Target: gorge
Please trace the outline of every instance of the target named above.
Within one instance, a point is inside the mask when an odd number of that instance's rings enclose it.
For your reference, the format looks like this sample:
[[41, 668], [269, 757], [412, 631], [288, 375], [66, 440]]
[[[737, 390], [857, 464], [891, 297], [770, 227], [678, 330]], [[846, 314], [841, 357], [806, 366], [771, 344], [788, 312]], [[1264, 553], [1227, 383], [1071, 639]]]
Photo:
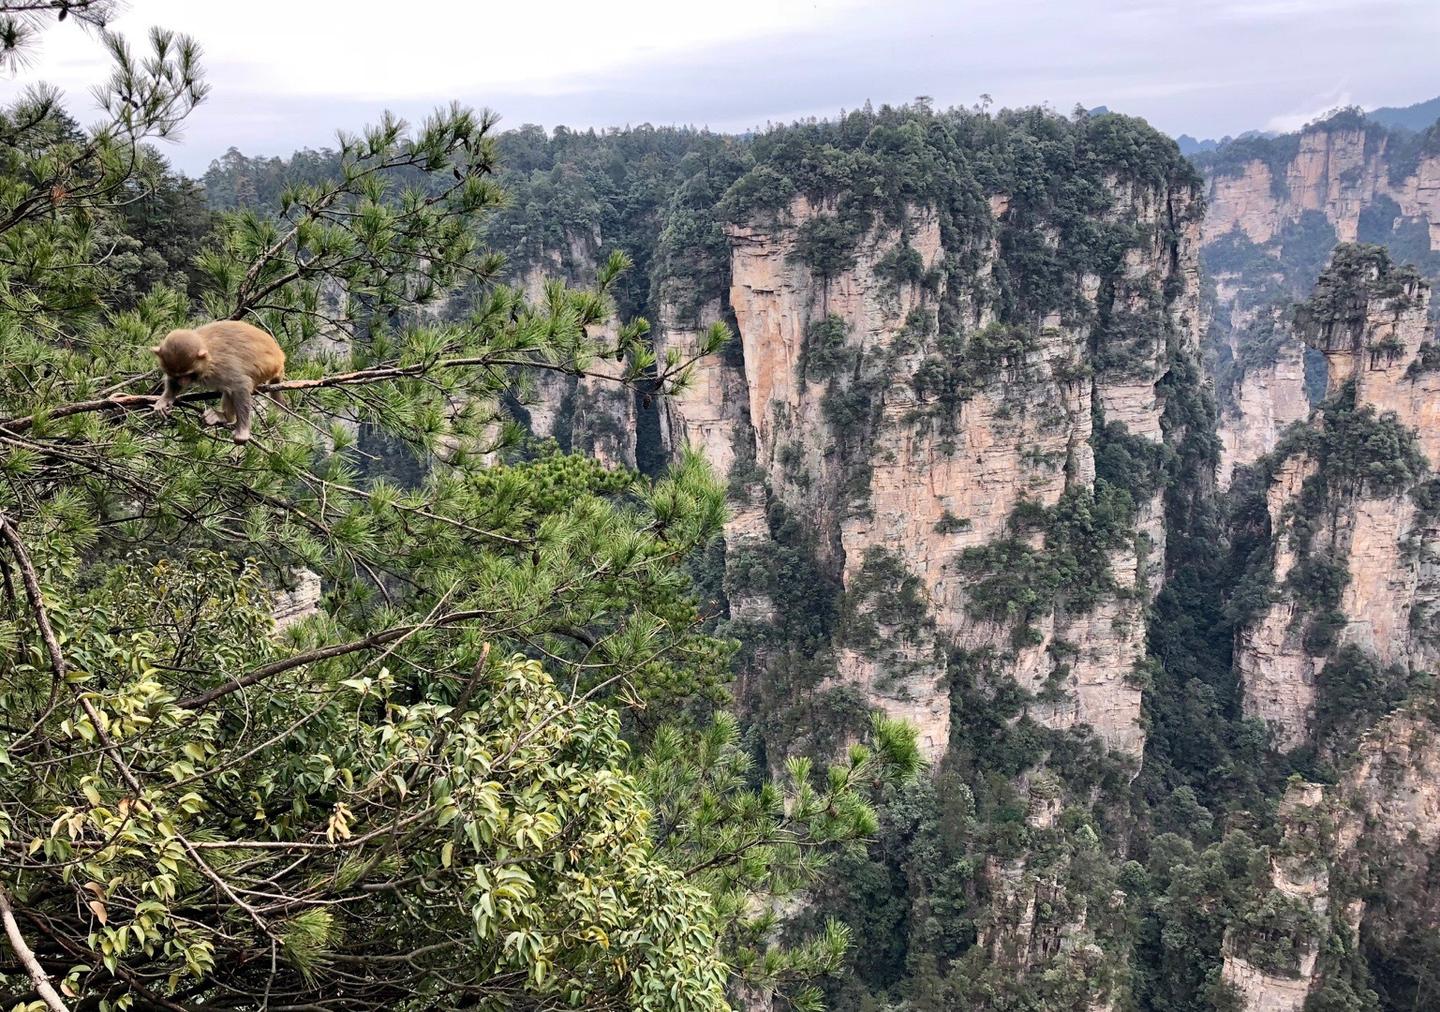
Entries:
[[[616, 466], [656, 474], [692, 445], [728, 484], [725, 536], [691, 564], [711, 631], [739, 642], [732, 689], [760, 766], [778, 771], [790, 755], [832, 756], [860, 735], [873, 708], [915, 724], [930, 773], [886, 795], [873, 844], [840, 856], [776, 931], [802, 933], [833, 913], [852, 931], [854, 970], [826, 984], [831, 1009], [1235, 1009], [1276, 1012], [1422, 1008], [1438, 1000], [1440, 904], [1435, 672], [1440, 655], [1440, 360], [1429, 284], [1440, 274], [1440, 152], [1435, 135], [1388, 131], [1347, 112], [1286, 137], [1243, 139], [1187, 162], [1169, 139], [1125, 115], [931, 109], [923, 103], [780, 127], [745, 138], [646, 127], [598, 134], [524, 127], [500, 138], [508, 201], [486, 230], [517, 285], [539, 301], [551, 275], [583, 284], [617, 248], [636, 262], [615, 293], [621, 319], [648, 317], [656, 355], [688, 359], [719, 323], [735, 334], [673, 397], [615, 387], [618, 365], [599, 360], [584, 378], [549, 375], [510, 406], [532, 432]], [[262, 206], [327, 155], [251, 160], [233, 151], [204, 178], [213, 207]]]

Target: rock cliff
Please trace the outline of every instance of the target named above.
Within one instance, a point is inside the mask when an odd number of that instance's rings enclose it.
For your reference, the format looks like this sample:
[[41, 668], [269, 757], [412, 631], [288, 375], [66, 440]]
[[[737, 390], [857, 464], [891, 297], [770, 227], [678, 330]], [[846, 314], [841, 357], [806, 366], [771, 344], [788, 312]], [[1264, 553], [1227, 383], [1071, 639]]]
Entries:
[[[1204, 228], [1206, 243], [1239, 229], [1253, 244], [1267, 244], [1308, 211], [1321, 212], [1333, 226], [1340, 242], [1359, 242], [1362, 214], [1381, 200], [1394, 201], [1402, 217], [1424, 220], [1431, 249], [1440, 250], [1440, 150], [1397, 151], [1397, 136], [1350, 113], [1311, 126], [1247, 157], [1244, 150], [1226, 152], [1214, 160], [1228, 163], [1208, 179], [1208, 211]], [[1398, 173], [1391, 168], [1396, 158], [1410, 162]]]
[[[535, 389], [522, 392], [523, 406], [532, 432], [539, 436], [554, 438], [564, 448], [588, 453], [610, 467], [636, 467], [637, 416], [635, 398], [631, 390], [617, 381], [624, 373], [623, 363], [604, 358], [588, 361], [585, 374], [579, 377], [553, 372], [539, 372], [533, 377]], [[600, 236], [595, 236], [586, 242], [573, 242], [566, 258], [552, 256], [528, 268], [518, 281], [528, 300], [544, 305], [547, 279], [559, 277], [581, 286], [592, 281], [600, 261]], [[617, 322], [613, 317], [591, 335], [600, 346], [614, 346]]]
[[[663, 303], [659, 341], [685, 353], [713, 320], [732, 320], [738, 346], [701, 366], [690, 390], [666, 403], [665, 430], [673, 448], [688, 441], [728, 471], [732, 492], [725, 583], [732, 627], [748, 646], [738, 692], [759, 719], [773, 753], [835, 747], [857, 727], [844, 715], [876, 707], [912, 722], [935, 769], [1006, 766], [999, 753], [1028, 754], [1004, 775], [1017, 791], [1048, 782], [1050, 817], [1029, 820], [1035, 846], [979, 865], [986, 892], [981, 975], [1018, 971], [1032, 989], [1051, 977], [1086, 995], [1084, 1008], [1110, 1008], [1124, 993], [1124, 893], [1113, 886], [1113, 852], [1095, 854], [1094, 834], [1073, 821], [1098, 800], [1076, 780], [1075, 754], [1123, 784], [1136, 775], [1145, 745], [1146, 607], [1165, 580], [1168, 534], [1163, 478], [1180, 430], [1167, 413], [1178, 373], [1199, 377], [1198, 193], [1181, 162], [1142, 179], [1082, 147], [1086, 207], [1059, 207], [1043, 189], [957, 180], [862, 213], [853, 191], [780, 187], [758, 168], [735, 185], [741, 194], [756, 177], [784, 198], [726, 210], [726, 290], [692, 316]], [[1003, 713], [995, 733], [1016, 743], [981, 745], [981, 709]]]
[[1222, 453], [1216, 479], [1221, 488], [1228, 487], [1235, 467], [1249, 465], [1274, 449], [1287, 428], [1308, 418], [1311, 407], [1306, 391], [1303, 345], [1295, 340], [1277, 348], [1272, 361], [1261, 362], [1238, 372], [1221, 406], [1218, 429]]
[[[1127, 675], [1144, 654], [1143, 602], [1161, 578], [1165, 533], [1158, 492], [1138, 504], [1131, 527], [1100, 563], [1114, 578], [1097, 600], [1080, 609], [1058, 600], [1034, 611], [1020, 643], [1015, 623], [976, 603], [973, 551], [1014, 540], [1015, 509], [1056, 510], [1068, 492], [1094, 496], [1094, 417], [1129, 438], [1161, 444], [1164, 398], [1159, 386], [1173, 356], [1197, 353], [1196, 223], [1189, 221], [1189, 195], [1131, 188], [1110, 179], [1112, 218], [1150, 238], [1129, 251], [1112, 276], [1084, 278], [1079, 304], [1026, 326], [1000, 324], [993, 304], [962, 296], [963, 335], [937, 334], [936, 315], [951, 293], [920, 282], [961, 251], [947, 248], [934, 209], [907, 207], [901, 222], [870, 229], [858, 240], [852, 264], [832, 277], [817, 279], [796, 250], [808, 224], [825, 218], [827, 209], [798, 196], [775, 221], [733, 224], [730, 296], [744, 363], [707, 365], [693, 391], [670, 405], [673, 430], [704, 446], [719, 463], [733, 462], [737, 438], [768, 494], [811, 519], [824, 561], [835, 567], [847, 595], [893, 594], [896, 581], [917, 581], [916, 615], [882, 617], [872, 641], [858, 643], [851, 629], [837, 639], [835, 683], [856, 687], [873, 703], [917, 723], [928, 756], [939, 759], [949, 740], [950, 704], [944, 646], [1005, 654], [1009, 673], [1029, 693], [1051, 692], [1028, 711], [1040, 724], [1057, 729], [1087, 725], [1110, 747], [1137, 760], [1143, 746], [1139, 688]], [[1106, 317], [1144, 321], [1142, 337], [1126, 347], [1124, 364], [1108, 369], [1094, 359]], [[999, 253], [994, 239], [983, 247], [966, 285], [992, 286]], [[884, 265], [903, 255], [914, 260], [917, 280], [896, 282], [884, 276]], [[991, 229], [1004, 229], [1005, 194], [995, 194]], [[1038, 532], [1027, 535], [1026, 547], [1044, 547]], [[683, 344], [693, 339], [682, 330], [667, 338]], [[734, 523], [749, 523], [742, 508]]]
[[[1362, 952], [1387, 960], [1440, 927], [1440, 895], [1429, 869], [1440, 853], [1440, 753], [1433, 700], [1392, 712], [1360, 739], [1336, 783], [1325, 785], [1293, 779], [1277, 813], [1283, 836], [1271, 853], [1268, 909], [1290, 909], [1284, 932], [1275, 932], [1275, 918], [1245, 938], [1245, 927], [1237, 927], [1227, 939], [1222, 978], [1235, 990], [1246, 1012], [1301, 1012], [1310, 996], [1328, 987], [1333, 993], [1364, 993], [1363, 978], [1356, 986], [1354, 958]], [[1268, 943], [1272, 956], [1275, 942], [1282, 942], [1285, 959], [1258, 967], [1253, 959], [1264, 961]], [[1382, 1007], [1403, 1007], [1398, 992]]]
[[[1220, 483], [1226, 485], [1235, 466], [1251, 463], [1272, 448], [1285, 428], [1309, 414], [1301, 346], [1272, 341], [1265, 317], [1272, 305], [1302, 297], [1313, 283], [1328, 252], [1337, 243], [1362, 242], [1386, 245], [1400, 258], [1418, 265], [1430, 281], [1440, 277], [1440, 147], [1431, 136], [1386, 130], [1348, 111], [1313, 125], [1298, 134], [1236, 142], [1198, 160], [1205, 171], [1207, 208], [1202, 239], [1209, 283], [1210, 351], [1217, 361], [1223, 397], [1220, 430], [1223, 447]], [[1319, 360], [1312, 357], [1310, 392], [1318, 395]]]
[[1380, 247], [1341, 246], [1311, 298], [1296, 311], [1295, 335], [1325, 356], [1328, 368], [1327, 397], [1315, 420], [1267, 460], [1266, 510], [1273, 538], [1271, 603], [1240, 634], [1236, 663], [1247, 711], [1269, 723], [1282, 749], [1313, 740], [1319, 707], [1333, 709], [1353, 676], [1360, 657], [1378, 669], [1433, 670], [1438, 654], [1432, 610], [1435, 593], [1436, 523], [1430, 476], [1440, 453], [1440, 372], [1428, 363], [1430, 287], [1413, 270], [1396, 266]]

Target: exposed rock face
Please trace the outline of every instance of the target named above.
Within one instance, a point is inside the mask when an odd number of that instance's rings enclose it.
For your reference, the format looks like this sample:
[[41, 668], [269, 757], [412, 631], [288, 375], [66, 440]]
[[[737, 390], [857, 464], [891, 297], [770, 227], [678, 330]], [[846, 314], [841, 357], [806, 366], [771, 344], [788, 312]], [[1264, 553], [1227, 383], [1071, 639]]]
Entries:
[[[1301, 320], [1301, 336], [1326, 356], [1330, 398], [1353, 397], [1353, 410], [1378, 419], [1400, 444], [1412, 439], [1419, 461], [1402, 446], [1329, 428], [1323, 417], [1311, 423], [1323, 439], [1347, 440], [1330, 464], [1302, 449], [1276, 464], [1266, 502], [1274, 537], [1274, 581], [1279, 593], [1258, 620], [1241, 632], [1236, 659], [1247, 713], [1268, 721], [1280, 748], [1291, 748], [1309, 740], [1316, 695], [1316, 677], [1338, 649], [1353, 645], [1380, 665], [1416, 669], [1433, 667], [1437, 656], [1434, 630], [1429, 619], [1435, 592], [1436, 519], [1422, 511], [1412, 491], [1440, 456], [1440, 372], [1422, 366], [1423, 345], [1429, 340], [1429, 288], [1412, 273], [1390, 266], [1388, 260], [1364, 270], [1354, 297], [1329, 273], [1316, 291], [1341, 303], [1338, 310], [1328, 301], [1322, 319]], [[1300, 541], [1307, 553], [1319, 552], [1345, 575], [1334, 601], [1334, 642], [1306, 645], [1306, 624], [1315, 620], [1313, 604], [1292, 578]], [[1305, 493], [1309, 483], [1325, 483], [1327, 502], [1317, 503]], [[1337, 253], [1337, 271], [1358, 254], [1365, 247], [1349, 247]], [[1376, 484], [1370, 474], [1403, 475]], [[1363, 469], [1347, 462], [1356, 455], [1365, 456]]]
[[1275, 170], [1259, 158], [1243, 164], [1238, 172], [1218, 173], [1210, 179], [1204, 235], [1206, 243], [1239, 228], [1253, 243], [1265, 244], [1305, 211], [1321, 211], [1334, 225], [1341, 242], [1356, 242], [1361, 212], [1379, 197], [1394, 199], [1404, 216], [1425, 218], [1429, 224], [1431, 249], [1440, 250], [1440, 156], [1428, 155], [1420, 158], [1413, 172], [1398, 181], [1391, 178], [1387, 158], [1389, 139], [1384, 131], [1369, 130], [1363, 125], [1333, 126], [1322, 124], [1299, 134], [1297, 150], [1277, 178]]
[[322, 584], [320, 575], [309, 569], [303, 569], [294, 575], [294, 587], [274, 592], [272, 596], [272, 611], [277, 631], [317, 613], [322, 593]]
[[[1058, 677], [1064, 702], [1035, 704], [1031, 716], [1050, 727], [1089, 725], [1109, 747], [1138, 759], [1143, 744], [1139, 690], [1126, 676], [1144, 652], [1143, 602], [1161, 578], [1165, 530], [1158, 499], [1141, 504], [1138, 526], [1147, 550], [1121, 549], [1109, 555], [1117, 590], [1092, 610], [1039, 615], [1037, 641], [1013, 648], [1011, 626], [976, 614], [970, 597], [974, 578], [958, 565], [964, 551], [1006, 537], [1010, 515], [1022, 501], [1052, 509], [1067, 489], [1093, 486], [1092, 412], [1148, 441], [1161, 439], [1159, 382], [1174, 348], [1194, 354], [1198, 316], [1194, 230], [1171, 246], [1164, 227], [1176, 209], [1151, 191], [1114, 185], [1115, 207], [1156, 236], [1153, 247], [1131, 251], [1118, 276], [1089, 283], [1090, 312], [1055, 317], [1020, 347], [1000, 353], [958, 403], [949, 404], [914, 379], [927, 368], [943, 368], [945, 353], [924, 323], [937, 297], [920, 284], [887, 281], [878, 265], [904, 244], [918, 256], [921, 274], [935, 270], [947, 254], [935, 212], [912, 207], [904, 229], [878, 228], [862, 238], [849, 269], [821, 282], [801, 260], [796, 245], [805, 223], [828, 211], [797, 197], [782, 223], [732, 225], [731, 303], [743, 348], [743, 385], [749, 404], [737, 404], [738, 376], [721, 363], [702, 373], [693, 391], [670, 405], [670, 430], [706, 447], [714, 460], [733, 461], [735, 439], [753, 438], [753, 455], [775, 496], [812, 519], [848, 590], [862, 583], [879, 550], [920, 581], [932, 626], [907, 634], [887, 628], [884, 651], [839, 647], [837, 679], [862, 689], [871, 702], [918, 724], [926, 753], [938, 758], [949, 739], [949, 702], [944, 665], [935, 662], [937, 641], [1014, 656], [1008, 671], [1032, 692]], [[1134, 350], [1124, 370], [1094, 373], [1086, 353], [1101, 298], [1106, 313], [1159, 316], [1147, 342]], [[829, 372], [816, 367], [815, 326], [833, 327], [829, 354], [844, 365]], [[835, 406], [849, 395], [863, 417], [839, 429]], [[1146, 300], [1167, 283], [1180, 294], [1158, 315]], [[992, 323], [988, 304], [976, 303], [967, 312], [974, 332]], [[685, 331], [667, 330], [667, 341], [694, 341]], [[995, 254], [989, 251], [977, 282], [983, 284]], [[1063, 668], [1054, 657], [1062, 645], [1072, 655]]]
[[[1285, 834], [1271, 861], [1271, 889], [1311, 912], [1321, 924], [1330, 910], [1330, 864], [1312, 846], [1318, 841], [1307, 839], [1306, 824], [1326, 810], [1322, 785], [1304, 782], [1291, 785], [1279, 807], [1278, 815]], [[1321, 939], [1313, 936], [1302, 940], [1298, 960], [1288, 974], [1258, 966], [1243, 955], [1234, 937], [1226, 937], [1221, 978], [1237, 992], [1246, 1012], [1300, 1012], [1314, 986]]]
[[[554, 437], [562, 446], [590, 454], [609, 467], [636, 467], [636, 406], [632, 390], [616, 380], [624, 374], [624, 363], [607, 358], [597, 358], [586, 364], [585, 375], [577, 377], [556, 372], [538, 371], [535, 378], [536, 389], [524, 406], [529, 417], [530, 428], [536, 435]], [[544, 304], [546, 279], [565, 276], [561, 258], [556, 257], [550, 262], [530, 269], [521, 280], [521, 286], [531, 303]], [[592, 275], [599, 247], [598, 238], [589, 242], [576, 241], [564, 262], [584, 264], [588, 274]], [[614, 345], [618, 321], [611, 319], [592, 335], [601, 347]], [[583, 284], [588, 278], [577, 276], [568, 280]]]
[[[843, 322], [845, 347], [856, 351], [859, 369], [884, 358], [911, 310], [920, 306], [921, 292], [914, 284], [887, 290], [875, 272], [875, 264], [902, 240], [898, 232], [869, 235], [857, 253], [855, 267], [821, 286], [795, 254], [799, 226], [822, 210], [799, 198], [789, 211], [794, 227], [733, 226], [731, 299], [743, 348], [755, 457], [783, 498], [791, 498], [823, 527], [822, 546], [840, 541], [845, 579], [853, 580], [871, 544], [898, 550], [907, 568], [928, 584], [939, 577], [943, 559], [930, 560], [942, 500], [956, 484], [928, 440], [912, 441], [895, 432], [891, 447], [878, 440], [870, 455], [881, 459], [872, 483], [887, 490], [882, 516], [910, 518], [911, 526], [871, 536], [841, 510], [815, 510], [815, 505], [840, 499], [844, 475], [833, 432], [823, 418], [826, 382], [808, 377], [804, 360], [810, 324], [828, 317]], [[929, 755], [938, 756], [948, 740], [949, 704], [941, 667], [923, 663], [907, 677], [891, 679], [858, 651], [842, 648], [838, 657], [840, 679], [860, 687], [889, 712], [915, 721]], [[997, 483], [975, 489], [993, 514], [978, 520], [983, 530], [1004, 521], [1013, 497], [1013, 460], [997, 465], [1008, 473]], [[928, 270], [940, 255], [939, 228], [933, 213], [916, 213], [911, 242]], [[928, 654], [928, 644], [904, 644], [912, 662]], [[902, 391], [895, 406], [886, 395], [884, 413], [904, 411]], [[893, 378], [903, 392], [907, 373], [897, 367]]]
[[[1234, 664], [1243, 689], [1247, 714], [1262, 718], [1271, 727], [1277, 749], [1291, 748], [1303, 742], [1314, 707], [1317, 659], [1304, 652], [1298, 627], [1300, 608], [1293, 599], [1283, 598], [1275, 602], [1254, 625], [1244, 631]], [[1286, 508], [1298, 497], [1305, 481], [1314, 474], [1314, 462], [1300, 456], [1286, 460], [1279, 468], [1267, 493], [1266, 502], [1271, 529], [1278, 532], [1274, 560], [1274, 581], [1277, 586], [1283, 585], [1295, 563], [1295, 552], [1290, 534], [1285, 529]]]
[[1301, 1012], [1311, 989], [1315, 958], [1312, 952], [1301, 966], [1299, 977], [1287, 977], [1266, 972], [1230, 951], [1226, 951], [1221, 978], [1236, 990], [1246, 1012]]
[[1440, 742], [1433, 713], [1422, 707], [1396, 713], [1384, 720], [1360, 743], [1355, 761], [1335, 791], [1346, 814], [1337, 824], [1337, 853], [1343, 857], [1365, 842], [1378, 849], [1387, 845], [1408, 852], [1411, 860], [1421, 861], [1440, 844]]
[[[1354, 951], [1363, 935], [1382, 949], [1395, 946], [1400, 936], [1433, 933], [1440, 924], [1440, 907], [1428, 870], [1440, 852], [1440, 740], [1433, 705], [1406, 707], [1386, 717], [1359, 742], [1347, 769], [1337, 784], [1292, 783], [1278, 810], [1284, 835], [1271, 860], [1271, 889], [1314, 914], [1319, 933], [1301, 940], [1299, 958], [1289, 974], [1263, 969], [1245, 958], [1228, 936], [1221, 978], [1236, 990], [1246, 1012], [1300, 1012], [1307, 998], [1325, 980], [1319, 954], [1327, 944]], [[1387, 898], [1378, 905], [1367, 901], [1367, 896]]]
[[[1056, 878], [1037, 880], [1027, 874], [1024, 863], [990, 861], [986, 869], [986, 878], [996, 889], [995, 917], [982, 934], [980, 941], [990, 959], [1000, 965], [1024, 969], [1045, 964], [1058, 954], [1069, 957], [1072, 966], [1097, 968], [1104, 964], [1106, 958], [1088, 925], [1089, 911], [1082, 907], [1072, 918], [1060, 919], [1045, 915], [1044, 908], [1063, 906], [1067, 900], [1067, 885]], [[1106, 995], [1097, 997], [1088, 1007], [1096, 1011], [1113, 1007], [1114, 999]]]
[[[1264, 157], [1213, 164], [1207, 174], [1207, 209], [1203, 237], [1215, 291], [1210, 303], [1212, 344], [1219, 357], [1241, 361], [1260, 338], [1254, 333], [1255, 311], [1269, 300], [1299, 297], [1314, 282], [1315, 263], [1337, 242], [1403, 243], [1406, 258], [1417, 257], [1416, 245], [1440, 252], [1440, 155], [1424, 153], [1416, 157], [1394, 150], [1403, 141], [1375, 125], [1342, 120], [1316, 125], [1297, 135], [1271, 140]], [[1299, 345], [1291, 344], [1256, 361], [1245, 361], [1220, 419], [1223, 450], [1219, 484], [1226, 486], [1235, 467], [1249, 464], [1271, 450], [1285, 427], [1309, 414]]]
[[1275, 448], [1281, 434], [1291, 425], [1305, 420], [1311, 410], [1305, 386], [1303, 347], [1297, 340], [1278, 350], [1275, 361], [1244, 371], [1235, 382], [1232, 400], [1222, 406], [1217, 430], [1222, 449], [1217, 479], [1220, 488], [1228, 487], [1235, 467], [1252, 463]]
[[[737, 441], [752, 443], [749, 431], [748, 391], [744, 371], [730, 348], [721, 353], [700, 358], [694, 363], [692, 381], [687, 388], [667, 398], [662, 406], [662, 437], [664, 444], [677, 450], [687, 446], [701, 453], [720, 476], [729, 474], [735, 461]], [[662, 358], [669, 350], [678, 349], [683, 362], [692, 359], [704, 335], [689, 322], [677, 320], [669, 304], [662, 304], [657, 350]], [[699, 315], [701, 319], [716, 320], [723, 316], [718, 299], [702, 308]]]

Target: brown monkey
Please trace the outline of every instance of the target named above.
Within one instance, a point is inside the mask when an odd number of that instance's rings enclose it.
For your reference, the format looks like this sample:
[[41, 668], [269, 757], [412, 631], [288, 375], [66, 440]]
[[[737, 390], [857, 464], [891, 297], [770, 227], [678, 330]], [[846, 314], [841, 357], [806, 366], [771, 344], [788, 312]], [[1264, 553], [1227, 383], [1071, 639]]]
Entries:
[[192, 330], [180, 329], [171, 331], [159, 345], [152, 348], [165, 374], [165, 390], [153, 408], [163, 416], [169, 413], [181, 392], [193, 385], [217, 391], [222, 395], [219, 410], [208, 410], [203, 419], [209, 426], [223, 421], [232, 424], [234, 442], [243, 443], [249, 440], [254, 391], [260, 385], [283, 377], [285, 357], [281, 348], [270, 334], [244, 321], [216, 321]]

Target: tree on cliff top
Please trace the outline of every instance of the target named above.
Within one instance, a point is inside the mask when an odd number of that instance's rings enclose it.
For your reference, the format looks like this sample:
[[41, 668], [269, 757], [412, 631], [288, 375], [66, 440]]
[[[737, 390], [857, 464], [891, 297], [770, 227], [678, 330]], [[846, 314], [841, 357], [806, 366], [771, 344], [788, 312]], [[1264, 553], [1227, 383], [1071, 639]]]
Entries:
[[[88, 133], [65, 128], [56, 95], [39, 89], [0, 114], [0, 709], [0, 916], [11, 948], [0, 960], [0, 997], [8, 1008], [161, 1009], [724, 1008], [728, 975], [813, 1005], [806, 977], [835, 966], [845, 941], [838, 929], [790, 950], [771, 946], [762, 899], [806, 880], [822, 846], [869, 833], [874, 821], [861, 794], [915, 765], [914, 737], [885, 722], [822, 777], [797, 764], [786, 782], [754, 789], [731, 725], [722, 720], [696, 741], [683, 720], [699, 698], [719, 699], [730, 645], [704, 636], [682, 561], [719, 530], [724, 496], [702, 462], [690, 457], [654, 482], [521, 444], [502, 407], [537, 369], [579, 373], [602, 354], [672, 390], [686, 379], [688, 362], [654, 360], [638, 320], [596, 337], [625, 258], [612, 257], [588, 292], [551, 286], [538, 306], [505, 287], [487, 286], [461, 323], [434, 325], [429, 307], [500, 266], [477, 243], [475, 221], [494, 205], [492, 118], [451, 107], [412, 130], [394, 118], [342, 143], [336, 176], [286, 190], [276, 215], [227, 214], [194, 266], [205, 317], [255, 319], [285, 343], [292, 365], [249, 446], [238, 448], [197, 421], [207, 395], [189, 395], [168, 423], [149, 414], [156, 376], [147, 346], [193, 314], [184, 294], [156, 287], [127, 308], [106, 235], [125, 228], [121, 209], [164, 170], [144, 142], [172, 132], [205, 91], [193, 42], [157, 31], [148, 59], [104, 35], [118, 69], [105, 89], [107, 122]], [[360, 425], [402, 440], [431, 467], [413, 487], [389, 481], [354, 443]], [[323, 609], [281, 632], [272, 629], [273, 590], [307, 568], [323, 578]], [[636, 761], [625, 728], [678, 720]], [[23, 4], [29, 15], [78, 5]]]

